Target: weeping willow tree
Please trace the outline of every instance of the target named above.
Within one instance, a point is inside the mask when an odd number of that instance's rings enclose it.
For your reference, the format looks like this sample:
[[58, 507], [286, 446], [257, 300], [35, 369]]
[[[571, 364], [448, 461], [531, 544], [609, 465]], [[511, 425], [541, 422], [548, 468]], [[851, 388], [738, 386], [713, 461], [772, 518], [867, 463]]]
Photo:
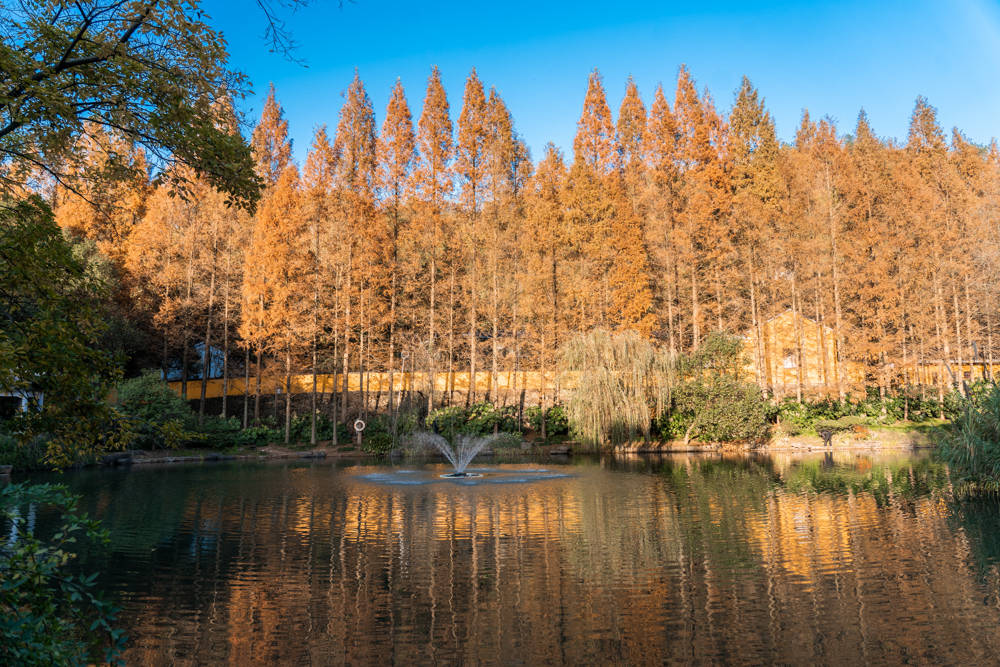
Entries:
[[634, 331], [610, 332], [601, 328], [569, 338], [560, 351], [562, 369], [576, 376], [576, 386], [568, 405], [571, 424], [582, 441], [591, 445], [618, 444], [641, 438], [649, 439], [651, 421], [669, 407], [675, 367], [667, 353], [659, 351], [647, 340]]

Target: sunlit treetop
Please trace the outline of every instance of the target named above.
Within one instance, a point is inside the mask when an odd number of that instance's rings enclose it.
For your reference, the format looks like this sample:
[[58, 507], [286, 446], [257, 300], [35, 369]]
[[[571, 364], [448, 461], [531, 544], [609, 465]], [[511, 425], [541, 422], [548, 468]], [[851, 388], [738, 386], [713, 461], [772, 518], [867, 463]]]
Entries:
[[[78, 163], [72, 147], [98, 127], [108, 136], [119, 136], [141, 148], [153, 173], [183, 190], [185, 173], [196, 173], [227, 194], [230, 202], [252, 208], [260, 192], [246, 142], [233, 130], [231, 106], [224, 101], [230, 96], [242, 97], [248, 87], [244, 76], [228, 68], [228, 55], [222, 34], [208, 26], [196, 3], [177, 0], [95, 0], [73, 3], [54, 0], [41, 0], [31, 3], [0, 3], [0, 164], [0, 192], [18, 194], [23, 184], [41, 176], [73, 187], [76, 179], [86, 178], [86, 170]], [[121, 165], [123, 173], [136, 168], [133, 160]], [[169, 168], [176, 165], [190, 166], [192, 172]]]

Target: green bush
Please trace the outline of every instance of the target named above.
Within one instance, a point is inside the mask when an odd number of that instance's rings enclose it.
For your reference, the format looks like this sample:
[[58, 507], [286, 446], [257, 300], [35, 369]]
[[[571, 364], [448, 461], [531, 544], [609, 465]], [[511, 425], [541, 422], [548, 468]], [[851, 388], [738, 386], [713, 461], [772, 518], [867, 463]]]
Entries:
[[707, 379], [703, 378], [693, 379], [679, 385], [673, 392], [673, 407], [665, 422], [661, 417], [660, 432], [665, 430], [675, 437], [706, 442], [757, 441], [764, 439], [769, 431], [769, 405], [757, 385], [739, 381], [730, 376], [715, 376]]
[[9, 433], [0, 432], [0, 465], [12, 465], [15, 470], [21, 471], [40, 470], [47, 467], [45, 459], [47, 449], [44, 438], [36, 437], [23, 443]]
[[708, 335], [702, 346], [689, 355], [682, 356], [676, 362], [678, 384], [671, 389], [669, 409], [659, 417], [656, 425], [660, 433], [672, 437], [706, 442], [731, 441], [759, 441], [767, 436], [773, 409], [757, 385], [741, 381], [738, 376], [739, 370], [744, 364], [741, 342], [737, 338], [719, 333]]
[[[122, 631], [114, 627], [116, 609], [94, 593], [96, 575], [85, 576], [72, 571], [71, 565], [78, 539], [107, 544], [108, 534], [95, 522], [77, 514], [77, 498], [61, 485], [38, 485], [12, 484], [0, 490], [0, 520], [13, 537], [0, 551], [0, 664], [19, 665], [92, 664], [118, 661], [126, 639]], [[55, 510], [60, 516], [59, 525], [48, 539], [32, 533], [27, 518], [29, 505]]]
[[129, 420], [135, 433], [131, 443], [134, 448], [149, 449], [176, 448], [189, 443], [197, 444], [204, 439], [195, 430], [195, 416], [185, 402], [162, 380], [159, 371], [148, 370], [138, 377], [124, 381], [118, 388], [118, 408]]
[[239, 445], [246, 446], [264, 446], [271, 443], [283, 441], [283, 432], [273, 428], [263, 425], [249, 427], [240, 432], [237, 441]]
[[393, 450], [393, 440], [391, 434], [384, 432], [378, 432], [368, 435], [367, 428], [362, 440], [362, 450], [368, 453], [377, 454], [383, 454]]
[[522, 440], [520, 434], [513, 432], [499, 432], [494, 438], [491, 443], [491, 447], [495, 449], [520, 449]]
[[486, 435], [498, 432], [519, 432], [516, 406], [507, 406], [499, 409], [489, 402], [477, 402], [466, 408], [462, 406], [451, 406], [431, 411], [426, 420], [427, 427], [439, 434], [450, 437], [456, 434], [479, 435]]
[[961, 403], [961, 412], [954, 417], [945, 437], [939, 443], [938, 454], [960, 481], [976, 489], [993, 492], [1000, 491], [1000, 386], [990, 384], [977, 387]]
[[[547, 436], [553, 436], [564, 435], [569, 432], [569, 422], [568, 413], [565, 406], [561, 404], [555, 404], [545, 409], [545, 427]], [[533, 431], [540, 432], [542, 427], [542, 409], [538, 406], [530, 406], [525, 411], [525, 419], [528, 425]]]
[[155, 370], [146, 370], [140, 376], [122, 382], [118, 389], [118, 404], [123, 413], [138, 420], [153, 423], [161, 423], [167, 421], [177, 421], [188, 427], [193, 426], [194, 416], [188, 406], [167, 384], [161, 377], [160, 372]]

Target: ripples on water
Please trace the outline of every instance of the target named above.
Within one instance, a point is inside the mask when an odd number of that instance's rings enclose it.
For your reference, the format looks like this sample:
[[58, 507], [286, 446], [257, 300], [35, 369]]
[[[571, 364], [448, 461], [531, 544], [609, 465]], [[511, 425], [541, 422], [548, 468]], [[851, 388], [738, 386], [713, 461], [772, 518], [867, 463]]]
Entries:
[[469, 662], [516, 663], [661, 663], [665, 661], [820, 663], [996, 663], [1000, 659], [998, 571], [1000, 524], [996, 503], [958, 504], [950, 498], [945, 470], [925, 459], [849, 457], [838, 459], [679, 457], [623, 461], [574, 460], [572, 465], [493, 466], [478, 480], [441, 480], [442, 466], [340, 466], [327, 463], [223, 464], [73, 473], [63, 479], [85, 496], [83, 507], [112, 531], [111, 553], [92, 557], [90, 566], [104, 569], [103, 586], [122, 596], [122, 620], [131, 638], [126, 658], [129, 664]]

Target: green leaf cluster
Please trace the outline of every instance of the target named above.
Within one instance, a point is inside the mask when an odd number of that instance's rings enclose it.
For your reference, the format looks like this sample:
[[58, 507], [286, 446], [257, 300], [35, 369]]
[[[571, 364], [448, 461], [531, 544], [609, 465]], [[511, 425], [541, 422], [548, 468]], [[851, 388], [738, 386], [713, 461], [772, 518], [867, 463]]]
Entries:
[[[0, 545], [0, 664], [23, 665], [84, 664], [102, 662], [118, 662], [125, 640], [124, 634], [115, 625], [117, 608], [95, 593], [96, 575], [85, 576], [74, 573], [70, 565], [83, 541], [106, 543], [109, 537], [97, 522], [77, 514], [77, 498], [61, 485], [36, 485], [12, 484], [0, 490], [0, 524], [5, 526], [13, 538]], [[53, 533], [44, 537], [31, 533], [27, 514], [43, 510], [57, 512], [60, 518]]]

